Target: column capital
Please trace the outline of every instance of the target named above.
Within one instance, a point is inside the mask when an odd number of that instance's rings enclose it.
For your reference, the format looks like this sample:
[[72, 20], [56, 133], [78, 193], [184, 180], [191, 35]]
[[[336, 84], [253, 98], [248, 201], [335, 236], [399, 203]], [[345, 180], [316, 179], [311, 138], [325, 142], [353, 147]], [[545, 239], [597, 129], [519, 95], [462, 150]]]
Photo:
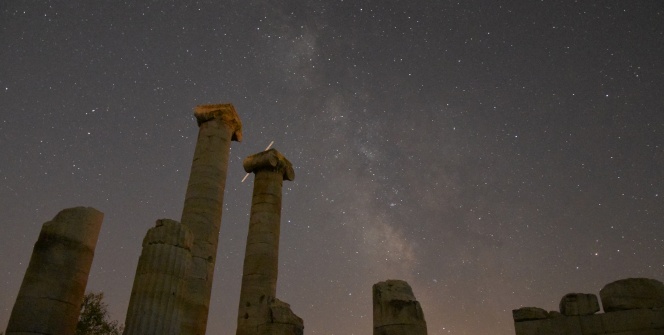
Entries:
[[233, 105], [229, 103], [227, 104], [215, 104], [199, 105], [195, 107], [194, 112], [199, 127], [204, 123], [216, 119], [228, 125], [232, 130], [232, 140], [240, 142], [242, 139], [242, 123]]
[[243, 163], [244, 170], [248, 173], [256, 172], [259, 170], [265, 169], [283, 172], [283, 180], [287, 180], [291, 181], [294, 180], [294, 171], [291, 163], [280, 153], [275, 148], [246, 157]]

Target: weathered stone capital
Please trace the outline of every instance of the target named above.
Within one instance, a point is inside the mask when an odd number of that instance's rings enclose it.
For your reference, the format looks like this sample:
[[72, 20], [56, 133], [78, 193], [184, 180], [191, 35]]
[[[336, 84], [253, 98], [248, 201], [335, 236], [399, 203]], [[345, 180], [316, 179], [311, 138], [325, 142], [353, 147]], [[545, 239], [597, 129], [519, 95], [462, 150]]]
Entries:
[[291, 163], [280, 153], [275, 149], [271, 149], [247, 157], [243, 162], [243, 167], [247, 173], [257, 172], [259, 170], [265, 169], [283, 172], [283, 180], [287, 180], [291, 181], [294, 180], [294, 171]]
[[232, 131], [232, 140], [240, 142], [242, 139], [242, 123], [233, 105], [231, 104], [209, 104], [207, 105], [200, 105], [195, 107], [194, 114], [197, 120], [199, 127], [204, 123], [213, 120], [218, 120], [226, 124]]

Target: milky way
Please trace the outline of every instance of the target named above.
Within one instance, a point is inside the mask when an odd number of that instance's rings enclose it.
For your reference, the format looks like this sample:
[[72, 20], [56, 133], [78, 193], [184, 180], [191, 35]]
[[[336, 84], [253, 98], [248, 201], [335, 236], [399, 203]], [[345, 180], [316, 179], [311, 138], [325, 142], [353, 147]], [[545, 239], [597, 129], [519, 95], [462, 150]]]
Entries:
[[194, 105], [233, 102], [243, 123], [243, 142], [232, 144], [208, 334], [234, 334], [253, 178], [243, 181], [242, 159], [264, 149], [270, 142], [295, 165], [295, 181], [284, 183], [278, 294], [304, 321], [306, 334], [368, 334], [372, 330], [371, 284], [388, 279], [407, 279], [423, 307], [430, 334], [514, 334], [511, 309], [532, 305], [555, 311], [562, 295], [572, 292], [597, 293], [606, 283], [631, 276], [664, 280], [664, 9], [663, 2], [481, 1], [282, 1], [140, 2], [136, 3], [96, 2], [5, 1], [0, 7], [0, 200], [2, 232], [0, 236], [0, 329], [4, 329], [42, 224], [64, 208], [82, 205], [100, 209], [105, 217], [88, 286], [89, 291], [103, 291], [113, 318], [123, 322], [144, 233], [160, 218], [180, 218], [198, 128], [193, 117]]

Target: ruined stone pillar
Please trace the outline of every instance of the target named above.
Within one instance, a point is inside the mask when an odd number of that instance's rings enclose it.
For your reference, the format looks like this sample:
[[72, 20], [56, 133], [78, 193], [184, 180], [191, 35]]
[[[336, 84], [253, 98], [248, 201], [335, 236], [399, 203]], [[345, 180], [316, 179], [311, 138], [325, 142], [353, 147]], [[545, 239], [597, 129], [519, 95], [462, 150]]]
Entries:
[[276, 290], [278, 271], [278, 260], [282, 190], [283, 180], [294, 180], [294, 173], [291, 163], [274, 148], [248, 157], [242, 162], [246, 173], [255, 173], [249, 228], [245, 253], [238, 317], [237, 335], [280, 334], [286, 335], [303, 334], [303, 328], [302, 319], [296, 316], [290, 309], [289, 305], [276, 299]]
[[75, 333], [78, 320], [97, 241], [103, 218], [103, 213], [91, 207], [77, 207], [63, 210], [57, 214], [53, 220], [43, 224], [39, 237], [34, 247], [32, 255], [8, 323], [6, 334], [47, 334], [70, 335]]
[[427, 330], [426, 323], [423, 312], [419, 303], [415, 298], [411, 288], [407, 282], [399, 280], [388, 280], [373, 285], [373, 311], [374, 335], [427, 335]]
[[181, 320], [185, 294], [185, 279], [191, 265], [191, 250], [193, 239], [188, 227], [174, 220], [162, 219], [156, 221], [156, 226], [148, 230], [143, 242], [143, 249], [138, 263], [132, 291], [125, 321], [124, 335], [180, 335]]
[[207, 321], [222, 212], [223, 200], [231, 140], [241, 141], [241, 122], [232, 104], [198, 105], [194, 113], [199, 126], [199, 131], [182, 215], [181, 222], [189, 227], [194, 237], [192, 249], [192, 264], [186, 285], [187, 294], [183, 310], [182, 327], [182, 335], [205, 335]]

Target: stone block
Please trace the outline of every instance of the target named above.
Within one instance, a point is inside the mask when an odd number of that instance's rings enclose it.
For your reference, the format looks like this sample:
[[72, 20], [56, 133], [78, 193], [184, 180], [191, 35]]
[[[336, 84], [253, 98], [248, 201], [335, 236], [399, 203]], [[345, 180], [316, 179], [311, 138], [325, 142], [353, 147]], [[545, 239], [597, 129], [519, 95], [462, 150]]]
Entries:
[[515, 332], [516, 335], [534, 335], [539, 334], [539, 330], [542, 325], [541, 320], [532, 320], [528, 321], [514, 322]]
[[584, 335], [588, 335], [603, 334], [605, 331], [603, 327], [602, 321], [602, 317], [599, 315], [586, 315], [584, 316], [580, 316], [579, 319], [582, 332]]
[[606, 285], [600, 292], [603, 307], [605, 312], [634, 309], [653, 308], [664, 308], [664, 284], [657, 280], [645, 278], [629, 278], [616, 281]]
[[514, 321], [517, 322], [535, 320], [540, 320], [549, 318], [549, 313], [545, 310], [541, 308], [535, 307], [523, 307], [512, 311]]
[[104, 214], [91, 207], [77, 207], [63, 210], [56, 215], [54, 219], [44, 224], [34, 249], [7, 326], [7, 334], [33, 333], [42, 334], [73, 334], [77, 323], [94, 254], [95, 249]]
[[561, 300], [559, 306], [560, 313], [566, 316], [590, 315], [594, 314], [600, 310], [598, 300], [596, 295], [592, 294], [575, 293], [571, 293], [564, 296]]
[[515, 322], [515, 327], [516, 335], [583, 335], [579, 317], [558, 317], [560, 318], [533, 320], [527, 321]]
[[295, 314], [292, 311], [289, 304], [281, 301], [275, 298], [275, 299], [270, 305], [270, 323], [278, 324], [291, 325], [297, 328], [303, 328], [303, 320]]
[[656, 321], [655, 320], [656, 315], [653, 310], [645, 309], [636, 309], [632, 310], [626, 310], [607, 313], [599, 314], [601, 318], [603, 327], [606, 333], [615, 333], [629, 331], [653, 329], [653, 325]]
[[180, 334], [181, 318], [186, 294], [185, 289], [185, 283], [191, 264], [191, 254], [190, 249], [193, 243], [193, 237], [188, 227], [174, 220], [162, 219], [157, 221], [155, 226], [148, 231], [143, 241], [143, 249], [138, 264], [125, 321], [124, 335], [135, 335], [152, 334], [173, 335]]
[[423, 312], [419, 303], [415, 298], [411, 288], [407, 282], [399, 280], [388, 280], [373, 285], [373, 315], [374, 335], [398, 335], [402, 334], [423, 335], [427, 335], [426, 323]]
[[664, 329], [664, 309], [653, 309], [652, 312], [653, 314], [652, 327], [656, 329]]
[[641, 330], [630, 332], [631, 335], [664, 335], [664, 329], [650, 329], [646, 330]]
[[185, 297], [183, 319], [182, 335], [204, 334], [206, 329], [214, 270], [217, 251], [226, 178], [227, 173], [231, 141], [242, 141], [241, 122], [232, 104], [211, 104], [196, 106], [194, 113], [199, 126], [199, 130], [180, 222], [189, 227], [193, 236], [192, 257], [192, 268], [187, 278], [186, 288], [188, 292]]

